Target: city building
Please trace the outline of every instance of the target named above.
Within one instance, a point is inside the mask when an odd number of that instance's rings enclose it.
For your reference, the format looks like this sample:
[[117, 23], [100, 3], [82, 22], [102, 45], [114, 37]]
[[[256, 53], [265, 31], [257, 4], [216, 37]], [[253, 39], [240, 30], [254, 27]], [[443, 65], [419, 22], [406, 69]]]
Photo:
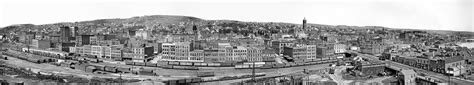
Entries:
[[283, 54], [284, 55], [292, 57], [295, 59], [316, 59], [317, 57], [317, 46], [315, 45], [311, 45], [297, 44], [297, 45], [289, 47], [284, 47]]
[[274, 40], [276, 41], [271, 41], [271, 47], [276, 50], [276, 53], [281, 54], [283, 53], [283, 48], [286, 47], [295, 45], [296, 44], [292, 41], [280, 40]]
[[33, 39], [31, 45], [33, 48], [44, 49], [46, 49], [51, 47], [51, 42], [48, 40], [41, 40]]
[[71, 33], [72, 35], [71, 31], [72, 32], [70, 27], [66, 26], [62, 26], [61, 28], [60, 26], [60, 32], [59, 30], [60, 34], [60, 42], [64, 42], [65, 43], [70, 42], [70, 37], [72, 37]]
[[75, 37], [77, 38], [75, 39], [76, 41], [76, 45], [79, 46], [86, 45], [90, 45], [90, 41], [91, 39], [90, 38], [94, 35], [80, 35]]
[[345, 53], [347, 48], [347, 46], [343, 44], [335, 44], [334, 46], [334, 50], [336, 54]]

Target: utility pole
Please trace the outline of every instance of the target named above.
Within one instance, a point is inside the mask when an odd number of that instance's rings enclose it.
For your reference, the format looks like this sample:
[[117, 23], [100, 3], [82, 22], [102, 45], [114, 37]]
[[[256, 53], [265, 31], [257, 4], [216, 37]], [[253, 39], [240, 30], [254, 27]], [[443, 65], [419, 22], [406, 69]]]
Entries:
[[253, 61], [252, 72], [252, 85], [255, 85], [256, 82], [255, 77], [255, 61]]

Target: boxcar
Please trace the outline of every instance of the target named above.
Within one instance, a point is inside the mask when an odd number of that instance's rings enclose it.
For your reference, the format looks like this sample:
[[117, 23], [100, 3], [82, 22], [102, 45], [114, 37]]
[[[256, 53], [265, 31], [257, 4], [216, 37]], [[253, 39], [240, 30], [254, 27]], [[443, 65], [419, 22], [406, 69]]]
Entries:
[[103, 71], [105, 71], [105, 65], [99, 65], [95, 64], [97, 65], [92, 65], [90, 66], [94, 66], [96, 70]]
[[197, 74], [197, 77], [208, 77], [215, 76], [214, 72], [197, 72], [196, 76]]
[[125, 61], [125, 64], [128, 65], [134, 65], [134, 62], [130, 61]]
[[146, 64], [146, 66], [153, 67], [157, 67], [157, 64], [155, 63], [148, 62], [144, 64]]
[[163, 65], [160, 67], [167, 69], [173, 69], [173, 66], [171, 65]]
[[194, 66], [204, 67], [207, 66], [207, 63], [194, 63]]
[[138, 71], [139, 75], [143, 75], [154, 76], [154, 73], [151, 71], [139, 71], [139, 73]]
[[131, 73], [131, 69], [128, 67], [117, 67], [117, 71], [127, 73]]
[[157, 64], [160, 65], [167, 65], [169, 63], [165, 61], [158, 61]]
[[180, 62], [179, 65], [186, 66], [192, 66], [194, 64], [191, 62]]
[[180, 62], [176, 62], [172, 61], [174, 62], [170, 61], [169, 64], [170, 65], [179, 65]]
[[202, 81], [202, 79], [200, 78], [192, 78], [192, 82], [194, 83], [198, 83]]
[[221, 66], [226, 67], [233, 67], [234, 66], [233, 63], [227, 63], [223, 62], [225, 63], [221, 63]]
[[87, 66], [85, 69], [86, 72], [90, 72], [91, 73], [96, 71], [96, 68], [93, 66]]
[[219, 63], [208, 63], [208, 65], [206, 66], [213, 67], [218, 67], [222, 65]]
[[187, 70], [187, 67], [185, 66], [173, 66], [173, 69], [186, 70]]
[[117, 68], [114, 66], [105, 66], [105, 71], [115, 73], [117, 72]]
[[139, 66], [143, 66], [147, 65], [143, 62], [135, 62], [135, 64], [133, 65]]

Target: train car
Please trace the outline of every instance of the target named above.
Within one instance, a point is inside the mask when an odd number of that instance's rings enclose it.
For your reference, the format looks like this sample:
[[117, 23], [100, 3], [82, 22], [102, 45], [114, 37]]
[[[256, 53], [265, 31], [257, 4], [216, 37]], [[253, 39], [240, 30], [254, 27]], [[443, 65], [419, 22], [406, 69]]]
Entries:
[[131, 69], [128, 67], [116, 67], [118, 72], [127, 73], [131, 73]]
[[192, 82], [195, 83], [203, 82], [202, 81], [202, 79], [200, 78], [192, 78]]
[[157, 64], [155, 63], [148, 62], [144, 64], [146, 64], [146, 66], [151, 67], [157, 67]]
[[180, 62], [179, 65], [184, 66], [193, 66], [193, 63], [191, 62]]
[[105, 65], [100, 65], [94, 64], [96, 65], [92, 65], [90, 66], [94, 66], [96, 70], [103, 71], [105, 71]]
[[171, 65], [162, 65], [161, 68], [168, 69], [173, 69], [173, 66]]
[[139, 66], [144, 66], [147, 65], [143, 62], [135, 62], [134, 65]]
[[218, 67], [222, 65], [219, 63], [208, 63], [208, 65], [206, 66], [213, 67]]
[[142, 70], [137, 73], [140, 75], [146, 75], [151, 76], [155, 76], [155, 75], [152, 70]]
[[196, 75], [198, 77], [210, 77], [215, 76], [215, 73], [213, 72], [197, 72]]
[[186, 70], [198, 70], [198, 68], [197, 67], [183, 66], [173, 66], [173, 69]]
[[299, 62], [295, 64], [297, 64], [297, 66], [304, 66], [305, 65], [304, 62]]
[[284, 68], [285, 65], [283, 64], [275, 64], [275, 65], [271, 67], [273, 68]]
[[114, 66], [105, 66], [105, 71], [115, 73], [117, 73], [117, 68]]
[[180, 63], [181, 62], [171, 61], [167, 64], [172, 65], [179, 65]]
[[96, 68], [93, 66], [88, 66], [85, 68], [85, 72], [89, 72], [92, 73], [96, 71]]
[[234, 67], [234, 63], [230, 62], [229, 63], [225, 62], [221, 63], [220, 63], [222, 67]]
[[125, 61], [125, 64], [128, 65], [134, 65], [134, 62], [130, 61]]
[[157, 64], [160, 65], [168, 65], [168, 62], [166, 61], [158, 61]]
[[69, 67], [69, 68], [73, 66], [70, 66], [74, 63], [70, 62], [62, 62], [61, 61], [60, 66], [65, 67]]
[[258, 68], [265, 69], [271, 69], [273, 65], [269, 64], [265, 64], [262, 66]]
[[99, 59], [91, 58], [84, 58], [88, 61], [94, 63], [99, 63], [101, 61]]
[[240, 65], [235, 65], [235, 67], [233, 68], [238, 69], [247, 69], [251, 68], [251, 65], [242, 64]]
[[194, 63], [194, 66], [202, 67], [206, 67], [207, 65], [207, 63]]

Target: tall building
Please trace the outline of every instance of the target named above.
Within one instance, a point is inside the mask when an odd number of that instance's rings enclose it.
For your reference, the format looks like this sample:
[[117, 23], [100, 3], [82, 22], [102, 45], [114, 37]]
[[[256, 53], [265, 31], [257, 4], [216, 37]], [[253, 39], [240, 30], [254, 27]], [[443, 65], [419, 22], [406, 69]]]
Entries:
[[79, 35], [78, 32], [78, 27], [71, 27], [71, 36], [74, 37]]
[[67, 26], [62, 26], [64, 27], [60, 27], [60, 42], [69, 42], [70, 41], [71, 33], [71, 28]]
[[90, 44], [90, 37], [94, 36], [92, 35], [79, 35], [81, 36], [76, 36], [76, 44], [77, 46], [88, 45]]

